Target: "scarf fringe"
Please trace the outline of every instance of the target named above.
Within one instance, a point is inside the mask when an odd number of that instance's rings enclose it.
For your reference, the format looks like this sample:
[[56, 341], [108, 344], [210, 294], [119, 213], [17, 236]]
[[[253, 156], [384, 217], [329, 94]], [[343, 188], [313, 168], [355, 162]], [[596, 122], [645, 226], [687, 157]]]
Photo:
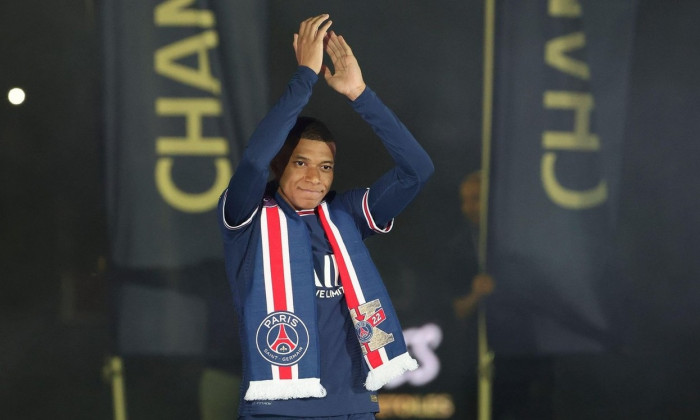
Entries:
[[321, 398], [326, 396], [326, 390], [320, 383], [320, 378], [306, 378], [304, 379], [297, 379], [280, 381], [276, 380], [251, 381], [244, 398], [246, 401], [261, 400], [282, 400], [313, 397]]
[[418, 364], [416, 360], [411, 357], [408, 352], [406, 352], [394, 358], [375, 369], [371, 370], [368, 375], [365, 385], [366, 389], [370, 391], [375, 391], [379, 389], [390, 381], [408, 371], [412, 371], [418, 368]]

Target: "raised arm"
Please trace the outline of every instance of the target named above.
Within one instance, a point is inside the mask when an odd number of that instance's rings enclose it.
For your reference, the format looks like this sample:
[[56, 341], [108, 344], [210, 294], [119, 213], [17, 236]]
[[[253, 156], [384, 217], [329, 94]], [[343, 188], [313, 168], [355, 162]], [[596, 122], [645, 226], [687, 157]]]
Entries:
[[372, 128], [382, 141], [386, 149], [394, 160], [395, 166], [383, 175], [371, 185], [368, 198], [369, 209], [377, 226], [385, 226], [409, 204], [434, 172], [434, 166], [429, 156], [399, 119], [377, 96], [368, 86], [362, 94], [352, 103], [353, 107]]
[[281, 148], [298, 115], [308, 102], [322, 65], [324, 39], [332, 22], [328, 20], [328, 15], [324, 14], [307, 19], [300, 24], [299, 32], [294, 34], [293, 46], [299, 67], [292, 77], [284, 93], [259, 124], [252, 135], [233, 176], [230, 181], [225, 198], [224, 212], [227, 225], [238, 226], [250, 217], [261, 201], [269, 175], [269, 163]]
[[396, 166], [375, 182], [370, 189], [368, 202], [373, 218], [378, 225], [384, 226], [404, 208], [415, 196], [434, 171], [431, 159], [394, 113], [385, 106], [371, 89], [366, 86], [357, 60], [344, 38], [331, 31], [329, 35], [326, 50], [332, 61], [334, 73], [324, 66], [322, 70], [325, 79], [331, 87], [348, 98], [352, 103], [353, 108], [370, 124], [394, 160]]

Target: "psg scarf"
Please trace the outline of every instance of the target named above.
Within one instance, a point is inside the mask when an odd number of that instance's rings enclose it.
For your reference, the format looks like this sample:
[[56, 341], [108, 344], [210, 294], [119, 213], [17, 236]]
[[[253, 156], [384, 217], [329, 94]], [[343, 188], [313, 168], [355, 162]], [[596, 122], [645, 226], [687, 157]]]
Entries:
[[[248, 400], [271, 400], [314, 397], [324, 397], [327, 393], [321, 384], [315, 308], [315, 291], [311, 247], [304, 223], [294, 212], [268, 196], [260, 209], [260, 246], [254, 269], [254, 280], [245, 297], [243, 343], [250, 355], [250, 384], [244, 398]], [[351, 215], [337, 201], [330, 203], [324, 201], [315, 209], [335, 255], [346, 301], [368, 369], [365, 387], [372, 392], [406, 371], [417, 369], [417, 363], [407, 352], [401, 329], [387, 292]], [[387, 232], [392, 226], [382, 230], [375, 225], [367, 206], [367, 192], [362, 201], [365, 217], [370, 227], [378, 232]]]

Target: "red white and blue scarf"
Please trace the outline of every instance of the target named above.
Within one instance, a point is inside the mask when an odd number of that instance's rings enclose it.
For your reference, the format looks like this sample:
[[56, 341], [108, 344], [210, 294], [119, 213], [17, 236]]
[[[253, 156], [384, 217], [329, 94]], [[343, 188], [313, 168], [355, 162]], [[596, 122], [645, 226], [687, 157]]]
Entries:
[[[321, 384], [315, 306], [315, 289], [311, 246], [304, 223], [287, 205], [280, 206], [271, 198], [266, 198], [260, 210], [260, 246], [256, 257], [253, 282], [245, 298], [243, 343], [248, 346], [250, 383], [245, 395], [245, 400], [270, 400], [326, 396], [326, 392]], [[407, 352], [401, 328], [387, 292], [351, 215], [336, 200], [332, 203], [322, 202], [316, 211], [334, 253], [346, 301], [369, 372], [365, 384], [367, 390], [374, 391], [406, 371], [417, 369], [417, 363]], [[385, 232], [391, 229], [391, 225], [384, 229], [376, 226], [369, 212], [366, 193], [363, 200], [364, 215], [369, 227], [378, 232]]]

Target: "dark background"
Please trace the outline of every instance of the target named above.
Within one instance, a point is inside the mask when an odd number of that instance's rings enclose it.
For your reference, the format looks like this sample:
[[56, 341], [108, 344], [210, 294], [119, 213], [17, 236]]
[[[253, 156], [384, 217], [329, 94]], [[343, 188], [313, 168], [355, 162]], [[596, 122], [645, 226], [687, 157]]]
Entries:
[[[113, 350], [108, 311], [108, 244], [104, 201], [100, 3], [88, 0], [26, 1], [0, 5], [0, 224], [0, 417], [11, 419], [57, 418], [74, 419], [109, 418], [112, 414], [110, 388], [101, 375], [103, 360]], [[546, 391], [553, 419], [589, 418], [690, 419], [700, 417], [700, 304], [700, 239], [698, 146], [700, 100], [699, 5], [693, 2], [638, 1], [624, 139], [620, 205], [614, 245], [621, 267], [616, 297], [621, 346], [611, 353], [562, 357], [556, 360], [553, 387]], [[291, 37], [301, 19], [320, 12], [332, 13], [335, 30], [346, 36], [358, 56], [366, 80], [419, 138], [436, 163], [437, 171], [423, 195], [399, 218], [396, 231], [371, 248], [385, 256], [381, 271], [400, 272], [403, 259], [426, 261], [414, 272], [400, 274], [419, 290], [434, 260], [424, 252], [439, 249], [438, 234], [449, 231], [458, 217], [457, 185], [464, 174], [479, 167], [480, 147], [483, 7], [481, 1], [357, 1], [344, 5], [318, 1], [291, 2], [268, 1], [270, 25], [270, 101], [277, 97], [294, 67]], [[307, 111], [325, 120], [340, 137], [337, 187], [349, 186], [349, 171], [355, 182], [368, 183], [390, 163], [387, 154], [375, 151], [372, 136], [342, 101], [320, 83]], [[170, 408], [160, 411], [161, 418], [193, 418], [198, 367], [179, 368], [170, 374], [153, 366], [170, 362], [141, 360], [139, 373], [156, 377], [152, 387], [131, 398], [130, 417], [135, 418], [149, 406]], [[419, 307], [418, 295], [404, 293], [407, 284], [392, 284], [390, 273], [388, 288], [403, 297], [396, 306]], [[29, 98], [18, 108], [5, 101], [5, 93], [14, 85], [24, 88]], [[401, 257], [390, 252], [401, 244], [412, 244]], [[447, 208], [437, 218], [436, 204]], [[408, 317], [403, 324], [418, 322]]]

